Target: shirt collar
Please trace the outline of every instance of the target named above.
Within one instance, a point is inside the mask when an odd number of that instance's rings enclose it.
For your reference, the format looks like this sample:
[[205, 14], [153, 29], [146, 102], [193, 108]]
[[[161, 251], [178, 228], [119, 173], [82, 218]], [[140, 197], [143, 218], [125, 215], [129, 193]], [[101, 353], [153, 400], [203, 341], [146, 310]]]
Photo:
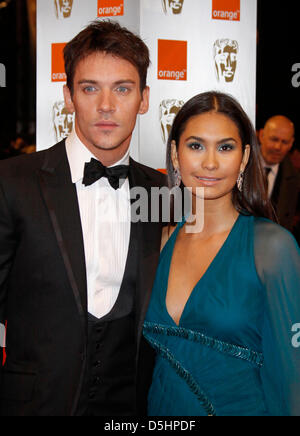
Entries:
[[[92, 158], [97, 159], [87, 148], [80, 140], [76, 132], [74, 127], [72, 131], [66, 141], [66, 150], [71, 172], [72, 182], [75, 183], [82, 180], [83, 178], [85, 163], [90, 162]], [[130, 157], [130, 152], [129, 147], [127, 151], [123, 158], [110, 167], [113, 167], [119, 165], [129, 165]]]
[[268, 164], [264, 161], [263, 160], [263, 164], [264, 168], [270, 168], [270, 172], [275, 175], [278, 173], [279, 168], [279, 164], [272, 165]]

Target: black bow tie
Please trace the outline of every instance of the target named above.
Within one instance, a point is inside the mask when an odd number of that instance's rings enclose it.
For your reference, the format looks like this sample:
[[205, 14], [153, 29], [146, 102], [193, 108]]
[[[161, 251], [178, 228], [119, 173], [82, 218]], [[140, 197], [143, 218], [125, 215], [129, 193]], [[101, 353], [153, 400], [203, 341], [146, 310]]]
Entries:
[[265, 173], [267, 177], [268, 177], [268, 176], [272, 170], [273, 169], [269, 167], [265, 167]]
[[101, 162], [97, 160], [92, 158], [90, 162], [85, 164], [83, 181], [81, 182], [86, 186], [91, 185], [103, 177], [107, 178], [111, 186], [116, 190], [122, 186], [122, 180], [123, 184], [128, 175], [129, 167], [125, 165], [121, 165], [109, 168], [105, 167]]

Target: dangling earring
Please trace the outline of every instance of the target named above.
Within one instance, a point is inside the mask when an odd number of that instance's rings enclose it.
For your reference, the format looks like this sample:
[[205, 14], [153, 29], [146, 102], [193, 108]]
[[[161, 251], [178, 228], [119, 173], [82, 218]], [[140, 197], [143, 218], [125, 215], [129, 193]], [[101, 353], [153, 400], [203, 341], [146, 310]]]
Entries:
[[180, 170], [178, 169], [174, 169], [174, 173], [172, 174], [174, 174], [175, 186], [178, 187], [181, 185], [182, 178], [181, 177]]
[[237, 186], [240, 192], [242, 192], [244, 179], [244, 172], [240, 172], [237, 182]]

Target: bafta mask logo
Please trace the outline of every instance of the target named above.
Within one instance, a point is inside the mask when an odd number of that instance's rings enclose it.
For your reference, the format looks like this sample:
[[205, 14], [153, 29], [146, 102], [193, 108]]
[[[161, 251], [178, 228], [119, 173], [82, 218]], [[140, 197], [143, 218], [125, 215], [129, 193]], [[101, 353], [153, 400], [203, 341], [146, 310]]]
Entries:
[[55, 6], [56, 15], [58, 19], [63, 18], [69, 18], [71, 15], [73, 3], [73, 0], [54, 0]]
[[170, 11], [175, 15], [181, 14], [184, 2], [184, 0], [162, 0], [162, 4], [165, 15], [166, 14]]
[[237, 65], [237, 58], [239, 47], [237, 41], [229, 39], [219, 39], [214, 44], [214, 52], [215, 66], [217, 78], [219, 82], [229, 83], [234, 81]]
[[161, 132], [164, 143], [167, 143], [171, 128], [173, 124], [175, 118], [177, 114], [184, 104], [184, 101], [173, 99], [166, 99], [161, 102], [159, 107], [160, 117]]
[[68, 112], [65, 106], [64, 101], [60, 101], [54, 103], [53, 110], [53, 122], [56, 139], [57, 143], [69, 136], [73, 128], [75, 115]]

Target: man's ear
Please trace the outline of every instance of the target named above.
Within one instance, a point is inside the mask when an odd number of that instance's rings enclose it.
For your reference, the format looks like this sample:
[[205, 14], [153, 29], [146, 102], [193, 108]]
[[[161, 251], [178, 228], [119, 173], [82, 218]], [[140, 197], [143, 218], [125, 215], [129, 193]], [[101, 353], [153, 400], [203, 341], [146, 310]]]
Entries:
[[65, 103], [66, 109], [67, 107], [68, 112], [73, 113], [75, 112], [75, 108], [72, 99], [71, 92], [68, 86], [64, 84], [63, 91]]
[[295, 140], [294, 136], [292, 139], [291, 137], [290, 143], [288, 149], [289, 152], [292, 148], [294, 144]]
[[151, 89], [147, 86], [146, 86], [142, 93], [142, 100], [140, 104], [139, 112], [137, 113], [141, 114], [144, 114], [148, 112], [149, 108], [150, 90]]
[[258, 136], [259, 142], [261, 145], [264, 137], [264, 129], [262, 128], [258, 131]]

